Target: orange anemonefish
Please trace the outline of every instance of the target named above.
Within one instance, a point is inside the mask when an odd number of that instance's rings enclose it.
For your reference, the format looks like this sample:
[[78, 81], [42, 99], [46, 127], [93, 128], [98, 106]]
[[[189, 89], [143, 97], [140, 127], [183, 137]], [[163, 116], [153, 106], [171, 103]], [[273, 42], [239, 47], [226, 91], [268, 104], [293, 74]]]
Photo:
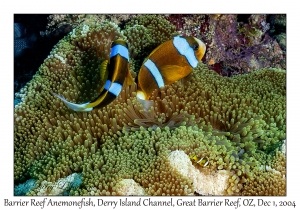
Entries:
[[165, 42], [160, 45], [147, 57], [143, 63], [138, 75], [138, 84], [137, 97], [142, 104], [146, 107], [147, 105], [145, 100], [148, 100], [154, 90], [173, 83], [185, 77], [191, 73], [191, 72], [197, 65], [204, 55], [206, 48], [205, 44], [200, 40], [194, 37], [182, 36], [175, 36], [174, 38]]
[[94, 101], [82, 104], [77, 104], [69, 102], [63, 97], [53, 93], [56, 97], [60, 98], [65, 104], [67, 106], [71, 109], [75, 111], [91, 111], [95, 107], [103, 107], [107, 105], [113, 101], [120, 93], [122, 89], [124, 82], [126, 85], [130, 85], [134, 83], [134, 81], [129, 71], [129, 56], [128, 45], [124, 40], [118, 39], [112, 43], [109, 63], [107, 60], [103, 61], [100, 67], [100, 78], [106, 81], [104, 86], [100, 90], [100, 94]]

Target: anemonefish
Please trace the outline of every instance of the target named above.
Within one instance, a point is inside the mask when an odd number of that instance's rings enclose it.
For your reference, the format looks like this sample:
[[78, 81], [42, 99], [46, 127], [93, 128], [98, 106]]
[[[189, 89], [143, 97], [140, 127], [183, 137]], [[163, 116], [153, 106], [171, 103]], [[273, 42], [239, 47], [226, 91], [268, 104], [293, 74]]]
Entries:
[[205, 157], [203, 157], [199, 160], [197, 156], [195, 155], [191, 155], [189, 158], [194, 162], [201, 166], [201, 167], [205, 167], [208, 166], [209, 162], [209, 159]]
[[64, 102], [66, 106], [75, 111], [81, 111], [81, 112], [93, 110], [96, 107], [103, 107], [107, 105], [113, 101], [120, 93], [122, 89], [123, 84], [130, 85], [134, 83], [134, 81], [129, 71], [129, 56], [128, 45], [124, 40], [118, 39], [112, 43], [110, 57], [109, 61], [106, 60], [101, 63], [100, 70], [100, 78], [106, 80], [105, 85], [100, 89], [100, 93], [98, 97], [93, 101], [87, 103], [79, 104], [68, 102], [65, 98], [54, 93], [53, 94]]
[[200, 40], [194, 37], [182, 36], [175, 36], [174, 38], [163, 43], [156, 48], [152, 52], [144, 61], [140, 69], [138, 76], [138, 84], [137, 97], [145, 107], [145, 100], [148, 100], [154, 90], [173, 83], [185, 77], [191, 73], [191, 72], [197, 65], [204, 55], [206, 48], [205, 44]]
[[203, 157], [198, 161], [196, 162], [197, 164], [203, 167], [206, 167], [209, 163], [209, 162], [208, 158], [204, 157]]

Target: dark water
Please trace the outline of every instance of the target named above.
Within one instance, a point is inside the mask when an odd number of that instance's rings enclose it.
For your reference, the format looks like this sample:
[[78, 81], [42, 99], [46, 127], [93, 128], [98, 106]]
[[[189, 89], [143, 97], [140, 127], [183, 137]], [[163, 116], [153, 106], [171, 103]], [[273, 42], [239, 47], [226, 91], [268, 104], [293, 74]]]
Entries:
[[[26, 37], [35, 36], [35, 41], [30, 43], [30, 47], [21, 49], [17, 56], [14, 56], [14, 93], [18, 92], [27, 82], [31, 80], [33, 75], [38, 71], [39, 66], [43, 63], [44, 59], [48, 56], [53, 47], [62, 37], [43, 37], [40, 35], [40, 31], [46, 31], [47, 20], [48, 14], [14, 14], [14, 23], [19, 23], [23, 25], [26, 29]], [[17, 43], [24, 42], [24, 39], [19, 39]]]

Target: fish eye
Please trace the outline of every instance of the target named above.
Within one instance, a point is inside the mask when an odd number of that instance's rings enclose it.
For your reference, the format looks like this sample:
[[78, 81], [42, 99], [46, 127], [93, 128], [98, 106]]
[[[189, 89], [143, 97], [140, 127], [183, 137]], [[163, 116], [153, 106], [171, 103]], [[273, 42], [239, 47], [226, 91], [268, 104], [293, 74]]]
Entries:
[[198, 50], [199, 48], [199, 44], [195, 43], [192, 47], [194, 51]]

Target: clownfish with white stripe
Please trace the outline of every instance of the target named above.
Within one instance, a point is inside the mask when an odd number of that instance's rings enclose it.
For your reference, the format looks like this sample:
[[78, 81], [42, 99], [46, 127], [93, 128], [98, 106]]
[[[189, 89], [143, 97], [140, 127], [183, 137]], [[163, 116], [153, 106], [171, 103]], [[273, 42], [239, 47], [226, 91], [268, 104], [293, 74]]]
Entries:
[[82, 104], [77, 104], [68, 102], [65, 98], [54, 93], [52, 94], [59, 98], [64, 102], [66, 106], [75, 111], [82, 111], [80, 112], [88, 111], [92, 111], [95, 107], [99, 108], [107, 105], [113, 101], [120, 93], [122, 89], [123, 84], [130, 85], [134, 83], [134, 81], [129, 71], [129, 56], [128, 45], [124, 40], [118, 39], [112, 43], [110, 57], [110, 61], [106, 60], [101, 63], [100, 68], [100, 77], [104, 82], [106, 79], [105, 85], [100, 90], [100, 94], [94, 101]]
[[160, 88], [166, 85], [169, 85], [189, 75], [192, 71], [197, 65], [204, 55], [206, 50], [205, 44], [200, 40], [194, 37], [184, 36], [175, 36], [174, 38], [163, 43], [156, 48], [152, 52], [144, 61], [140, 69], [138, 76], [138, 84], [137, 97], [143, 105], [145, 109], [148, 109], [151, 104], [148, 100], [155, 89]]
[[205, 157], [200, 158], [202, 159], [197, 159], [199, 158], [195, 155], [192, 155], [189, 157], [191, 161], [201, 166], [201, 167], [205, 167], [209, 165], [209, 159]]

